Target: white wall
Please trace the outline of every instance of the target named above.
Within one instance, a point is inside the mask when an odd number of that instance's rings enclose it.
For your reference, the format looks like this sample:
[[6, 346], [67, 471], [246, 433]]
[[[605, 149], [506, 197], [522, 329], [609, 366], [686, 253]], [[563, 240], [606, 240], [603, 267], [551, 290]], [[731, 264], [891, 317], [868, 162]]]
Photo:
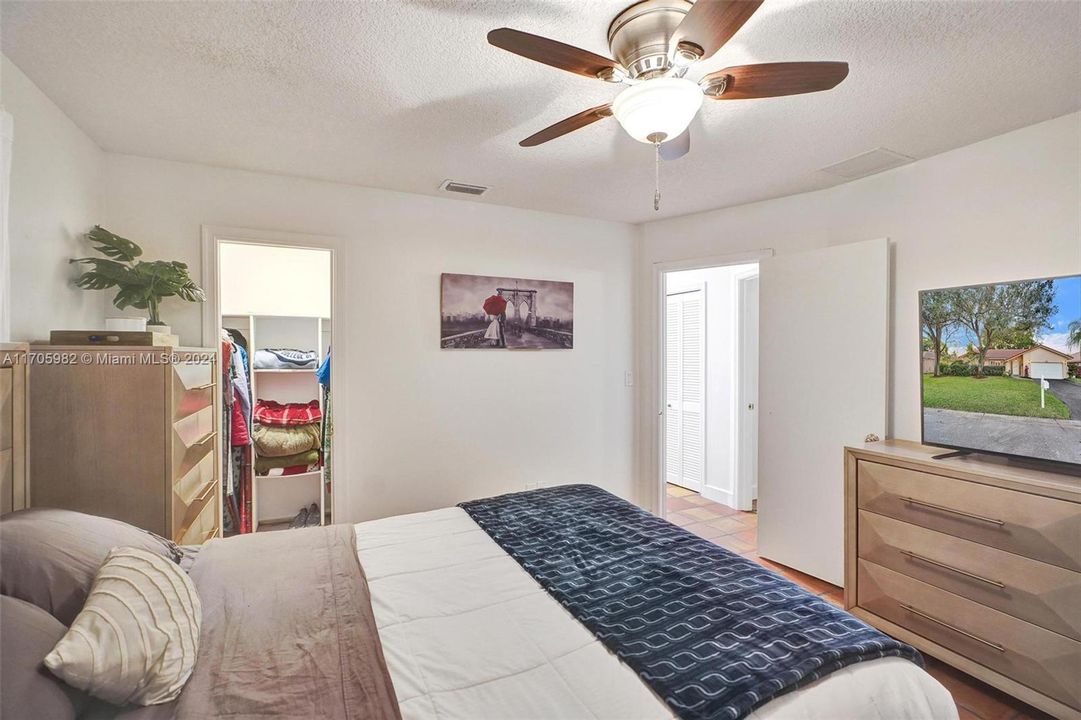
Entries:
[[[103, 327], [105, 301], [99, 293], [76, 289], [70, 281], [77, 273], [67, 259], [89, 255], [89, 246], [80, 236], [101, 221], [101, 169], [105, 153], [87, 136], [7, 58], [0, 55], [0, 105], [15, 118], [9, 215], [11, 279], [11, 338], [15, 340], [47, 339], [51, 329], [90, 329]], [[0, 277], [0, 283], [8, 282], [8, 278]]]
[[705, 285], [706, 355], [706, 370], [705, 435], [706, 465], [704, 497], [733, 507], [735, 485], [736, 412], [737, 380], [736, 373], [738, 345], [737, 300], [736, 276], [744, 276], [757, 273], [757, 265], [735, 265], [673, 272], [667, 275], [667, 289], [669, 293]]
[[652, 298], [653, 264], [767, 248], [783, 253], [888, 236], [892, 245], [892, 288], [890, 430], [895, 438], [920, 438], [917, 294], [920, 289], [1081, 272], [1081, 112], [1015, 131], [864, 179], [822, 191], [644, 224], [636, 283], [639, 302], [639, 372], [641, 379], [640, 434], [641, 500], [648, 506], [654, 496], [652, 421], [657, 405], [652, 382], [651, 342], [656, 320]]
[[[316, 318], [329, 318], [331, 306], [331, 252], [323, 250], [240, 243], [224, 242], [219, 245], [219, 308], [222, 315], [300, 316]], [[281, 286], [281, 277], [290, 277], [293, 285], [287, 290]]]
[[[349, 482], [352, 520], [446, 506], [470, 498], [524, 489], [527, 483], [591, 482], [629, 498], [633, 493], [634, 388], [624, 386], [624, 372], [633, 368], [633, 275], [636, 229], [628, 225], [460, 201], [110, 154], [105, 162], [106, 225], [144, 245], [148, 256], [183, 260], [200, 273], [200, 225], [211, 224], [343, 237], [338, 260], [345, 301], [334, 311], [336, 360], [348, 367], [347, 387], [335, 399], [337, 452], [344, 463], [334, 482]], [[575, 282], [575, 348], [569, 351], [516, 352], [439, 350], [439, 284], [441, 272], [519, 276]], [[163, 304], [162, 315], [187, 343], [199, 342], [201, 314], [198, 308], [174, 301]], [[352, 356], [336, 354], [345, 345]]]

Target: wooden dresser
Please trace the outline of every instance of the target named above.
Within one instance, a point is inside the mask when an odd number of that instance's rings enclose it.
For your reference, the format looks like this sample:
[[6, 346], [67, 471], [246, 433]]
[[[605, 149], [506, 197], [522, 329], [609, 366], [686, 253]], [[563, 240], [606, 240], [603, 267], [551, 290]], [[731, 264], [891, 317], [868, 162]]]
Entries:
[[27, 345], [22, 343], [0, 343], [0, 514], [27, 507], [27, 487], [26, 483], [27, 463], [27, 398], [28, 384]]
[[1081, 718], [1081, 478], [973, 457], [933, 460], [931, 456], [949, 451], [904, 441], [884, 441], [846, 450], [845, 606], [851, 613], [893, 636], [1059, 718]]
[[31, 461], [30, 495], [32, 506], [60, 507], [115, 518], [152, 531], [181, 544], [200, 544], [221, 533], [221, 459], [218, 434], [220, 406], [218, 349], [151, 347], [87, 347], [43, 345], [32, 347], [31, 379], [35, 389], [31, 396], [30, 419]]

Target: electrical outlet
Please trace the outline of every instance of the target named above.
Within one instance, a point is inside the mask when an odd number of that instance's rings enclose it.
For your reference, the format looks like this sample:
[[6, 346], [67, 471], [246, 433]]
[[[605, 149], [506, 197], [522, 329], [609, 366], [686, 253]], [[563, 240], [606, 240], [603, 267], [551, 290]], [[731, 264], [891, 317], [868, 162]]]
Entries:
[[632, 387], [634, 384], [634, 375], [632, 370], [626, 370], [625, 375], [624, 381], [626, 387]]
[[541, 483], [538, 481], [527, 481], [525, 485], [526, 490], [533, 490], [541, 488]]

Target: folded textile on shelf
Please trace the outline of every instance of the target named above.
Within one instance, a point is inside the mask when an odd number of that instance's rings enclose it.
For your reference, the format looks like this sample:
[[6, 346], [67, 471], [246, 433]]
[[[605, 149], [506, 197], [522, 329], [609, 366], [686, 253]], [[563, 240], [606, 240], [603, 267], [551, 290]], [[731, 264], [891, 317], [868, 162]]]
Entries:
[[258, 399], [253, 412], [253, 418], [256, 423], [278, 427], [304, 425], [321, 422], [322, 414], [318, 400], [313, 400], [308, 403], [280, 403], [270, 400]]
[[318, 364], [318, 353], [313, 350], [303, 350], [284, 348], [265, 348], [256, 350], [253, 359], [253, 368], [258, 369], [315, 369]]
[[322, 466], [318, 464], [312, 465], [300, 465], [282, 468], [269, 468], [264, 472], [258, 474], [262, 477], [274, 477], [295, 475], [319, 470]]
[[261, 456], [278, 457], [293, 455], [315, 449], [320, 449], [322, 442], [321, 424], [316, 422], [303, 425], [280, 426], [256, 424], [253, 429], [252, 435], [257, 451]]
[[271, 468], [285, 468], [302, 465], [307, 466], [314, 466], [318, 467], [320, 463], [320, 452], [317, 450], [312, 450], [305, 452], [286, 456], [276, 457], [271, 457], [257, 456], [255, 460], [255, 468], [256, 474], [265, 475]]

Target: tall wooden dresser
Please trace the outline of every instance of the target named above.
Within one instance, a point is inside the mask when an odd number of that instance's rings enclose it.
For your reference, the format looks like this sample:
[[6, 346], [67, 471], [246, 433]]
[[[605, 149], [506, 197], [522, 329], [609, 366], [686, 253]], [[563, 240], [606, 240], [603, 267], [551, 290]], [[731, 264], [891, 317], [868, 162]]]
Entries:
[[27, 398], [28, 384], [27, 345], [22, 343], [0, 343], [0, 514], [26, 507], [27, 501], [26, 483], [27, 463]]
[[1059, 718], [1081, 718], [1081, 478], [972, 457], [936, 460], [931, 457], [947, 451], [906, 441], [887, 441], [846, 449], [846, 551], [845, 606], [850, 612], [887, 633]]
[[30, 441], [31, 459], [30, 497], [32, 506], [60, 507], [119, 519], [184, 544], [200, 544], [221, 533], [221, 455], [218, 433], [220, 406], [218, 349], [151, 347], [86, 347], [43, 345], [30, 349], [38, 360], [31, 365]]

